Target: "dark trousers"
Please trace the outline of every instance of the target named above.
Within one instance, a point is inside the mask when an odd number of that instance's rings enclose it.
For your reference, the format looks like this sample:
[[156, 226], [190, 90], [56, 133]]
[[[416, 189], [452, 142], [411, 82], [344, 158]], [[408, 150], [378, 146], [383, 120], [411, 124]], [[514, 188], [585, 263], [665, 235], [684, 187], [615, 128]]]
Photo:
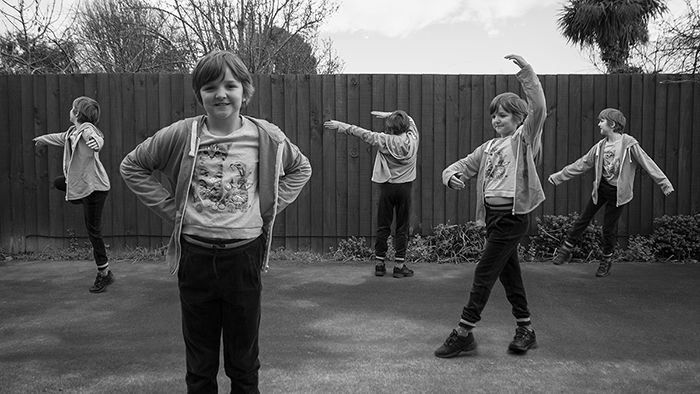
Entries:
[[602, 178], [598, 190], [598, 200], [595, 204], [591, 198], [582, 213], [572, 226], [567, 237], [567, 242], [573, 245], [577, 245], [586, 229], [596, 213], [605, 205], [602, 233], [603, 252], [606, 256], [612, 254], [615, 248], [617, 235], [617, 229], [618, 221], [622, 213], [622, 209], [626, 204], [621, 206], [617, 206], [617, 188], [609, 184]]
[[[108, 191], [94, 191], [89, 195], [78, 200], [69, 201], [74, 204], [80, 204], [83, 206], [84, 220], [89, 239], [92, 246], [94, 259], [98, 268], [102, 268], [106, 267], [108, 261], [105, 244], [102, 235], [102, 214], [106, 199], [108, 195]], [[65, 177], [61, 176], [54, 180], [54, 186], [65, 193], [67, 189]]]
[[406, 255], [410, 218], [411, 194], [412, 182], [405, 183], [386, 183], [380, 184], [380, 194], [377, 213], [377, 236], [375, 244], [375, 254], [380, 257], [385, 257], [388, 249], [388, 238], [391, 234], [391, 226], [395, 212], [396, 216], [396, 226], [393, 244], [395, 251], [395, 258], [400, 259], [404, 259]]
[[529, 319], [530, 315], [518, 257], [518, 246], [521, 239], [527, 232], [529, 225], [529, 215], [514, 215], [509, 211], [501, 211], [486, 209], [486, 223], [487, 239], [480, 260], [475, 268], [474, 279], [468, 302], [462, 313], [462, 319], [474, 326], [481, 318], [481, 314], [487, 302], [496, 279], [500, 279], [512, 308], [512, 313], [519, 322]]
[[261, 273], [264, 241], [262, 236], [254, 241], [234, 249], [212, 249], [190, 244], [183, 239], [178, 274], [178, 283], [180, 294], [183, 334], [186, 350], [186, 381], [188, 393], [217, 393], [217, 376], [219, 368], [220, 342], [223, 336], [224, 369], [226, 374], [231, 380], [231, 393], [258, 393], [259, 348], [258, 335], [261, 316]]

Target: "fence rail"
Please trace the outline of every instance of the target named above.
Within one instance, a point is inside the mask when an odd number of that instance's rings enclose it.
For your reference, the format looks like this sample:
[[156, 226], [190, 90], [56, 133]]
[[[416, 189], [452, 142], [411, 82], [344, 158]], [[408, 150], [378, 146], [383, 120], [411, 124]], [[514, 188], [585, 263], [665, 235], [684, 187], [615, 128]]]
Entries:
[[[276, 246], [325, 250], [347, 236], [373, 237], [378, 191], [370, 181], [375, 151], [357, 139], [323, 130], [322, 121], [333, 118], [379, 131], [383, 121], [371, 118], [370, 110], [404, 109], [416, 120], [421, 136], [418, 177], [413, 186], [412, 232], [426, 234], [438, 223], [461, 223], [474, 219], [475, 187], [462, 192], [447, 190], [441, 183], [440, 171], [493, 135], [487, 106], [494, 95], [508, 90], [523, 94], [515, 77], [508, 75], [255, 75], [256, 94], [245, 113], [277, 123], [309, 158], [315, 173], [297, 201], [279, 217], [274, 230]], [[73, 98], [84, 94], [101, 103], [102, 117], [99, 126], [106, 134], [106, 147], [100, 155], [113, 183], [103, 217], [104, 234], [112, 247], [133, 246], [159, 247], [170, 234], [170, 226], [138, 202], [122, 181], [117, 169], [124, 155], [160, 128], [182, 118], [201, 113], [191, 90], [191, 76], [176, 74], [85, 74], [77, 75], [0, 75], [0, 248], [14, 252], [41, 250], [47, 246], [68, 246], [72, 239], [86, 236], [80, 207], [65, 203], [62, 193], [51, 189], [53, 177], [60, 176], [62, 149], [33, 147], [33, 136], [65, 130], [69, 125], [69, 112]], [[633, 199], [620, 220], [620, 236], [651, 233], [654, 216], [699, 213], [700, 175], [700, 85], [684, 75], [540, 75], [545, 92], [548, 114], [543, 135], [543, 159], [539, 169], [547, 199], [533, 214], [564, 214], [582, 209], [590, 194], [592, 179], [591, 172], [554, 188], [545, 181], [548, 175], [581, 156], [600, 138], [596, 125], [598, 112], [605, 107], [619, 107], [628, 117], [628, 131], [667, 174], [677, 191], [666, 198], [646, 174], [637, 174]]]

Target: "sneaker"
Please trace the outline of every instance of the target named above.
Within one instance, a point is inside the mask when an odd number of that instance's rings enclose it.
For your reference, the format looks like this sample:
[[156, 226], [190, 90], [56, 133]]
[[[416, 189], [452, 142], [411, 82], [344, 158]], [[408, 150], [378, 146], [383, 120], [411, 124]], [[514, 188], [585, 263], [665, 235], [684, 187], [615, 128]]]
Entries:
[[532, 349], [537, 347], [536, 337], [533, 329], [524, 327], [522, 326], [518, 326], [513, 340], [509, 345], [508, 350], [514, 353], [524, 353], [528, 351], [526, 350]]
[[572, 257], [572, 253], [571, 249], [567, 247], [564, 244], [557, 249], [557, 253], [552, 262], [553, 262], [554, 265], [561, 265], [570, 262]]
[[375, 266], [375, 276], [384, 276], [386, 273], [386, 268], [384, 263], [380, 263]]
[[414, 271], [410, 269], [406, 266], [405, 265], [401, 268], [395, 267], [393, 269], [393, 277], [395, 278], [410, 277], [414, 275]]
[[476, 349], [476, 343], [473, 334], [469, 332], [468, 336], [459, 336], [456, 330], [453, 329], [451, 333], [445, 341], [434, 353], [435, 357], [445, 358], [449, 358], [457, 356], [463, 352], [468, 352]]
[[601, 261], [598, 268], [596, 273], [596, 277], [605, 277], [609, 275], [610, 273], [611, 265], [612, 263], [610, 258], [608, 257], [604, 257]]
[[90, 292], [95, 293], [100, 293], [104, 291], [106, 287], [114, 282], [114, 276], [110, 270], [107, 275], [101, 275], [98, 273], [93, 286], [89, 290]]

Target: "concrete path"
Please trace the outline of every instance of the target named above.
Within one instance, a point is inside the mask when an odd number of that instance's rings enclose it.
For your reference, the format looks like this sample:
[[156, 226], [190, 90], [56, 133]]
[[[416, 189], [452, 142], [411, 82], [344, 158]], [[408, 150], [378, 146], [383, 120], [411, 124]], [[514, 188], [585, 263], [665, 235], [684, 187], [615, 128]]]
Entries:
[[[472, 277], [474, 265], [415, 264], [415, 278], [374, 277], [372, 263], [313, 263], [271, 262], [272, 268], [264, 277], [260, 386], [262, 393], [414, 393], [515, 392], [700, 393], [700, 264], [615, 264], [610, 278], [594, 278], [595, 265], [577, 264], [558, 266], [536, 262], [522, 265], [539, 348], [519, 357], [505, 352], [514, 332], [514, 321], [499, 282], [475, 332], [478, 348], [474, 354], [449, 360], [434, 358], [433, 353], [457, 323]], [[0, 393], [184, 393], [184, 346], [182, 342], [176, 278], [168, 275], [164, 263], [112, 263], [117, 280], [104, 294], [91, 294], [87, 290], [95, 276], [92, 262], [0, 262]], [[228, 392], [229, 384], [221, 368], [220, 393]]]

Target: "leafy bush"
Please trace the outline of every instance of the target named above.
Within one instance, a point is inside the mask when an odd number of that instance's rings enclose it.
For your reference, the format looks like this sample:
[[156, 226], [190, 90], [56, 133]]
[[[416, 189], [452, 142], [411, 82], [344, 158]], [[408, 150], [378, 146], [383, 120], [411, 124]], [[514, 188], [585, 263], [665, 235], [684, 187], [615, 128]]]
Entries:
[[346, 261], [351, 260], [361, 260], [370, 259], [373, 255], [373, 251], [366, 243], [366, 239], [363, 237], [359, 237], [351, 236], [350, 238], [340, 241], [335, 249], [331, 248], [331, 255], [334, 259]]
[[[578, 213], [574, 212], [567, 215], [545, 215], [536, 218], [537, 228], [537, 234], [530, 237], [527, 249], [527, 253], [534, 258], [552, 258], [565, 239], [569, 231], [578, 217]], [[573, 258], [587, 260], [594, 258], [599, 258], [602, 254], [601, 247], [601, 239], [602, 227], [591, 223], [586, 229], [580, 242], [573, 250]]]
[[622, 262], [627, 261], [650, 262], [655, 260], [654, 247], [653, 241], [649, 237], [641, 235], [634, 235], [629, 238], [628, 242], [627, 249], [617, 251], [613, 257], [613, 260]]
[[700, 260], [700, 214], [693, 215], [678, 215], [672, 216], [666, 215], [653, 219], [654, 231], [650, 237], [653, 247], [655, 256], [660, 259], [691, 260]]

